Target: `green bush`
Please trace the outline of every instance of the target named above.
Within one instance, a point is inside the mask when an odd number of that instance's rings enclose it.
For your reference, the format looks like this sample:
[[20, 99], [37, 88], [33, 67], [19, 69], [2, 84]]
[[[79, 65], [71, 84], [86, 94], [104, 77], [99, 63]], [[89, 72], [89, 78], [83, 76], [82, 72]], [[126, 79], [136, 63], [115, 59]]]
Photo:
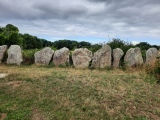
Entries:
[[21, 64], [30, 65], [34, 63], [34, 56], [35, 52], [39, 51], [39, 49], [33, 49], [31, 50], [24, 50], [22, 51], [23, 57], [23, 63]]
[[69, 55], [69, 65], [67, 66], [73, 66], [72, 54], [72, 50]]
[[146, 73], [152, 76], [154, 76], [158, 83], [160, 83], [160, 59], [157, 59], [156, 63], [153, 65], [146, 65], [145, 69]]
[[142, 57], [145, 62], [146, 59], [146, 50], [141, 49], [141, 51]]

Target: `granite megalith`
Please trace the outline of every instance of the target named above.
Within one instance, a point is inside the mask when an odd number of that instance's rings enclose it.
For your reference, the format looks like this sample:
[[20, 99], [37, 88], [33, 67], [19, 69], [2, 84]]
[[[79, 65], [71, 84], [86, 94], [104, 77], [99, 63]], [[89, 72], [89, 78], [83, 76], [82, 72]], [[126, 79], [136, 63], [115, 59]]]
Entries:
[[124, 62], [125, 62], [127, 66], [132, 67], [138, 66], [143, 64], [143, 60], [140, 48], [136, 47], [137, 48], [130, 48], [126, 53], [125, 57], [124, 58]]
[[155, 48], [149, 48], [146, 52], [146, 64], [149, 65], [155, 64], [156, 60], [156, 59], [158, 56], [158, 50]]
[[115, 48], [117, 49], [113, 49], [113, 67], [115, 68], [119, 68], [119, 66], [121, 58], [124, 54], [123, 50], [119, 48]]
[[78, 48], [80, 49], [75, 49], [72, 54], [73, 66], [74, 64], [75, 68], [87, 68], [89, 65], [89, 63], [92, 59], [92, 52], [86, 48]]
[[53, 62], [55, 66], [64, 65], [65, 67], [68, 63], [69, 65], [69, 56], [70, 52], [68, 48], [64, 47], [60, 49], [55, 51], [53, 58]]
[[43, 48], [43, 49], [39, 51], [34, 54], [35, 62], [37, 64], [44, 65], [48, 65], [51, 60], [54, 53], [54, 49], [53, 51], [50, 47], [47, 47]]
[[111, 67], [111, 55], [112, 51], [110, 46], [108, 45], [104, 45], [103, 47], [94, 53], [92, 63], [92, 67], [99, 68]]
[[0, 46], [0, 64], [4, 56], [4, 52], [5, 53], [7, 49], [7, 45], [2, 45], [4, 46]]
[[8, 48], [8, 53], [7, 64], [13, 64], [20, 65], [23, 60], [22, 51], [20, 46], [18, 45], [11, 45], [9, 49]]

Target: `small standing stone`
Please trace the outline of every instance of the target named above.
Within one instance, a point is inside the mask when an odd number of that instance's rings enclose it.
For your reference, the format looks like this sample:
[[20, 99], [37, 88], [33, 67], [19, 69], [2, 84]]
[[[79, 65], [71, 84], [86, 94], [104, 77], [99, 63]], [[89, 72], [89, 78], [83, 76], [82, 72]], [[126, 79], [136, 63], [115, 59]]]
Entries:
[[119, 49], [121, 48], [115, 48], [117, 49], [113, 49], [113, 67], [115, 68], [119, 68], [120, 58], [121, 60], [121, 58], [124, 54], [123, 50]]
[[146, 64], [149, 65], [155, 64], [156, 60], [156, 58], [158, 55], [158, 50], [155, 48], [149, 48], [146, 53]]
[[4, 55], [5, 51], [6, 53], [7, 47], [6, 45], [2, 45], [4, 46], [0, 46], [0, 64], [2, 59], [3, 59]]

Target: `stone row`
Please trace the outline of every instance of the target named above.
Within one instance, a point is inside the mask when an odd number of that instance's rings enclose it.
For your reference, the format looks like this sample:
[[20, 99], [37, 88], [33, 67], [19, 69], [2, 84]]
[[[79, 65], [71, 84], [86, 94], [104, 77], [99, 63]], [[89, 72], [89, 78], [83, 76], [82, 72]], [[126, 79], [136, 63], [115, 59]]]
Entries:
[[[112, 56], [113, 58], [113, 67], [115, 68], [119, 68], [120, 60], [121, 60], [124, 53], [120, 48], [113, 49], [113, 52], [109, 45], [104, 45], [102, 48], [97, 51], [92, 55], [92, 52], [86, 48], [82, 48], [76, 49], [72, 52], [72, 56], [73, 64], [75, 68], [87, 68], [91, 61], [92, 65], [91, 66], [96, 68], [100, 68], [111, 67], [112, 65]], [[47, 65], [50, 63], [51, 59], [55, 66], [64, 65], [64, 66], [70, 63], [69, 59], [70, 53], [69, 49], [65, 47], [61, 49], [55, 51], [53, 50], [49, 47], [46, 47], [41, 50], [35, 53], [34, 56], [35, 60], [35, 64], [46, 65]], [[144, 60], [143, 60], [140, 48], [136, 47], [137, 48], [130, 48], [126, 53], [124, 57], [124, 61], [126, 64], [126, 65], [130, 67], [142, 65], [144, 62]], [[11, 45], [9, 49], [8, 48], [8, 53], [7, 64], [15, 64], [20, 65], [23, 60], [22, 51], [20, 46], [16, 45]], [[150, 65], [155, 63], [156, 59], [156, 58], [160, 52], [155, 48], [151, 48], [147, 50], [146, 55], [146, 59], [145, 64]], [[5, 51], [7, 50], [7, 46], [5, 45], [1, 46], [0, 47], [0, 63], [4, 56]]]

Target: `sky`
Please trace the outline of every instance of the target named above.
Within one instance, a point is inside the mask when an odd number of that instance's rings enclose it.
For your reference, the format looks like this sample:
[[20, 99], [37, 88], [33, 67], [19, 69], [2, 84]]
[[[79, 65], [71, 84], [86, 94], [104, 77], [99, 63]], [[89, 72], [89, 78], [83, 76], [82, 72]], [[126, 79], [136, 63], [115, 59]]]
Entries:
[[98, 0], [0, 0], [0, 26], [5, 26], [8, 24], [13, 24], [19, 28], [20, 33], [28, 33], [32, 35], [52, 41], [63, 39], [67, 39], [79, 41], [85, 41], [93, 43], [102, 43], [107, 42], [113, 38], [118, 38], [125, 41], [131, 42], [134, 44], [141, 42], [147, 42], [153, 45], [160, 45], [160, 0]]

